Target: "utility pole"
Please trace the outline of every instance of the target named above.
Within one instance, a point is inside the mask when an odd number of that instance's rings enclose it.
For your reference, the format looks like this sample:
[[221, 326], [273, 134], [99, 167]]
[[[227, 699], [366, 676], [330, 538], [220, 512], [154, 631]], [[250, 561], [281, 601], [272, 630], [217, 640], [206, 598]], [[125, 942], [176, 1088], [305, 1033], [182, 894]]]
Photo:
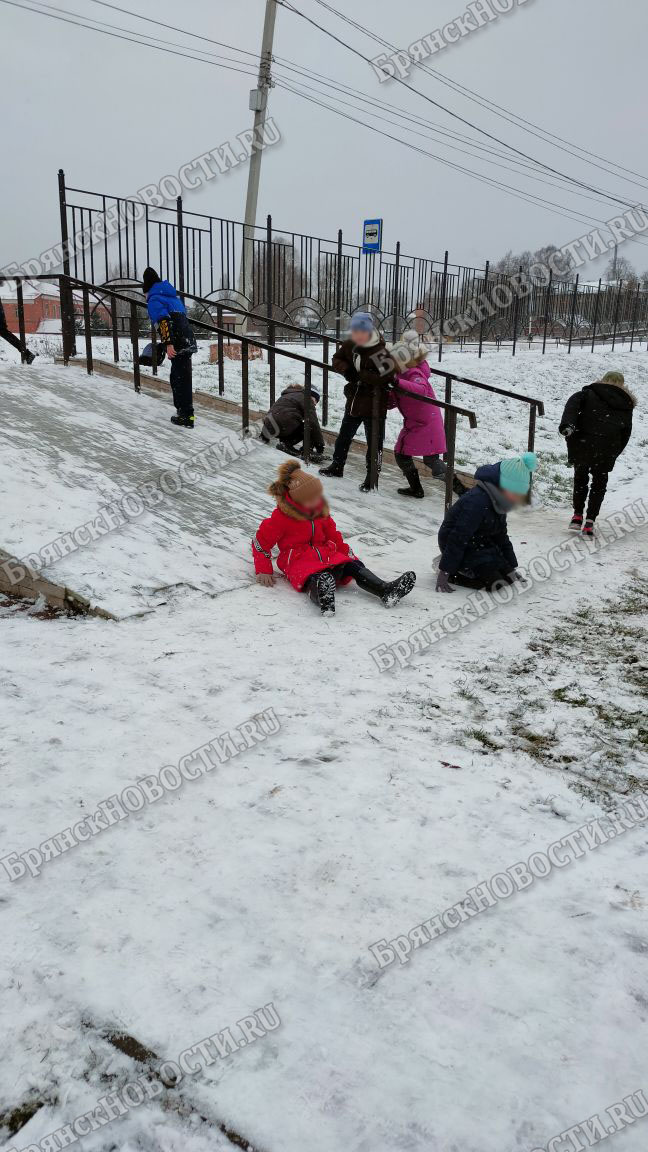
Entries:
[[250, 157], [245, 213], [241, 266], [239, 280], [239, 291], [242, 296], [251, 297], [252, 285], [254, 239], [254, 229], [256, 221], [262, 152], [257, 142], [261, 140], [266, 119], [269, 89], [274, 85], [271, 75], [272, 52], [277, 4], [275, 0], [266, 0], [265, 14], [259, 67], [257, 88], [250, 92], [250, 108], [254, 113], [253, 136], [253, 150]]
[[614, 248], [613, 268], [612, 275], [612, 281], [616, 283], [617, 277], [618, 251], [618, 244], [615, 243]]

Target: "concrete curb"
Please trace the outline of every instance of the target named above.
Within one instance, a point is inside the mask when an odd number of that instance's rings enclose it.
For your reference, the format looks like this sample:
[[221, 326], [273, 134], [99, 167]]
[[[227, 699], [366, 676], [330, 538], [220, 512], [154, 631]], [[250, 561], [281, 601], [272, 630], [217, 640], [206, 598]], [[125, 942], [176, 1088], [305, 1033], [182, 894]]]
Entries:
[[[79, 614], [113, 620], [117, 619], [113, 614], [101, 608], [92, 605], [88, 599], [68, 587], [56, 584], [31, 569], [27, 564], [0, 548], [0, 591], [10, 597], [22, 598], [34, 600], [42, 597], [50, 608], [62, 610], [68, 609]], [[7, 567], [25, 574], [19, 579], [12, 581]]]

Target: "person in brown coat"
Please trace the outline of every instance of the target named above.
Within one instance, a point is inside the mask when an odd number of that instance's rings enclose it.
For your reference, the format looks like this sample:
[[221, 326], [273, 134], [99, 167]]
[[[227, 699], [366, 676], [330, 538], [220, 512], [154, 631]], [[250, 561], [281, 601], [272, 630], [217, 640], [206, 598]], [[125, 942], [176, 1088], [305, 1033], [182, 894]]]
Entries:
[[330, 466], [320, 470], [323, 475], [341, 478], [352, 440], [363, 424], [368, 448], [366, 458], [367, 474], [360, 491], [369, 491], [370, 481], [370, 454], [373, 399], [377, 392], [379, 421], [378, 434], [378, 471], [380, 471], [389, 388], [395, 377], [395, 366], [387, 353], [384, 341], [375, 328], [372, 317], [368, 313], [358, 312], [351, 318], [350, 337], [342, 343], [332, 359], [332, 368], [343, 375], [347, 382], [344, 389], [346, 400], [345, 412], [335, 444], [333, 460]]
[[[301, 385], [289, 385], [276, 400], [265, 417], [260, 437], [267, 444], [274, 438], [278, 439], [277, 448], [291, 453], [304, 440], [305, 406], [305, 391]], [[310, 409], [310, 441], [314, 454], [321, 456], [324, 451], [324, 440], [317, 416], [316, 405], [320, 397], [319, 392], [312, 387]]]

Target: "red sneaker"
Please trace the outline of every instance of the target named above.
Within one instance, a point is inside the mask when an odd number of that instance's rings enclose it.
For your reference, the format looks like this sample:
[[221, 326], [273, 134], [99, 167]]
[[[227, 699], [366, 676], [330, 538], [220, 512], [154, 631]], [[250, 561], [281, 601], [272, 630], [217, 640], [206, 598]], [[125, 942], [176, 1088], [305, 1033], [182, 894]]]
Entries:
[[569, 525], [569, 529], [573, 531], [581, 531], [583, 523], [583, 516], [578, 514], [574, 514], [571, 520]]
[[594, 520], [587, 519], [582, 529], [582, 534], [589, 537], [593, 537], [594, 533]]

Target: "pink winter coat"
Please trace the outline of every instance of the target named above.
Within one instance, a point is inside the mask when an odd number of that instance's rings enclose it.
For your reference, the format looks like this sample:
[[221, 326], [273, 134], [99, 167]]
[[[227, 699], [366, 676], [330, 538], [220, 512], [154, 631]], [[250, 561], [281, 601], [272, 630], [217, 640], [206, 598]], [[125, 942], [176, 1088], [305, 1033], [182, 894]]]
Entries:
[[396, 453], [419, 457], [430, 455], [443, 454], [446, 450], [446, 440], [441, 409], [435, 405], [418, 402], [415, 396], [420, 395], [436, 399], [435, 393], [429, 381], [431, 369], [425, 360], [417, 365], [406, 369], [396, 380], [396, 384], [409, 392], [412, 396], [406, 396], [393, 392], [389, 394], [389, 408], [397, 407], [402, 415], [404, 423], [394, 448]]

